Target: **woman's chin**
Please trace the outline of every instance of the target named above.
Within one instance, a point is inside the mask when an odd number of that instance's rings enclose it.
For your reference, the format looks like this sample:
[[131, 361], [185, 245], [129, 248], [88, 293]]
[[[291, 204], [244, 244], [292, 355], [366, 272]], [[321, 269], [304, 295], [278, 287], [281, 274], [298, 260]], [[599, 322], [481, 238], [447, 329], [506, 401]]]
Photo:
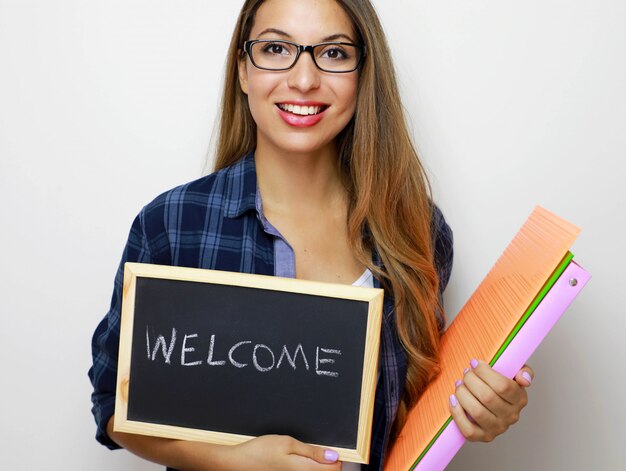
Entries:
[[[311, 139], [312, 136], [291, 136], [291, 139], [284, 139], [279, 142], [275, 142], [266, 147], [279, 154], [303, 155], [301, 156], [326, 154], [330, 152], [336, 153], [336, 148], [334, 140], [328, 141], [317, 139]], [[257, 142], [257, 151], [265, 146], [259, 145], [262, 142]]]

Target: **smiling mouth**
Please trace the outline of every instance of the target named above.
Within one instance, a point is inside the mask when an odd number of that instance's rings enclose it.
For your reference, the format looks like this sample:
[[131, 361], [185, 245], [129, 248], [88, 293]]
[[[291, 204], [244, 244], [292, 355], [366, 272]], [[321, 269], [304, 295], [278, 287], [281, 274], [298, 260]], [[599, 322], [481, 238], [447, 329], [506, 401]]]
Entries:
[[278, 103], [276, 104], [281, 110], [300, 116], [305, 116], [316, 115], [321, 113], [327, 109], [330, 105], [312, 106], [305, 106], [289, 104]]

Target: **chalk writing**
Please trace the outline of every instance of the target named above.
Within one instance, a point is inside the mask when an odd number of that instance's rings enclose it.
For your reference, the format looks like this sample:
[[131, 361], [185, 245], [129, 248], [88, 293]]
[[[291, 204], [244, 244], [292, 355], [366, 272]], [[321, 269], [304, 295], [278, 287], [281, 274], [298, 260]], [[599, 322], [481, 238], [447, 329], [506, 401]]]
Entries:
[[195, 338], [199, 335], [195, 334], [190, 334], [192, 335], [186, 335], [184, 336], [182, 348], [181, 353], [181, 365], [186, 366], [194, 366], [199, 365], [202, 363], [200, 360], [189, 363], [188, 364], [185, 360], [185, 356], [187, 352], [194, 352], [196, 348], [192, 347], [186, 347], [186, 343], [188, 338]]
[[[254, 365], [256, 369], [262, 372], [267, 372], [274, 368], [275, 360], [274, 354], [270, 348], [265, 345], [261, 344], [256, 344], [253, 351], [253, 357], [252, 355]], [[258, 363], [257, 352], [258, 348], [263, 348], [268, 351], [271, 356], [272, 360], [271, 365], [267, 367], [263, 367]]]
[[232, 365], [238, 368], [243, 368], [247, 366], [249, 364], [245, 363], [240, 363], [236, 361], [233, 359], [233, 355], [234, 351], [240, 347], [240, 346], [251, 343], [251, 341], [241, 341], [243, 342], [239, 342], [232, 347], [229, 352], [228, 356], [230, 361]]
[[335, 360], [331, 358], [320, 358], [319, 355], [320, 350], [324, 353], [328, 354], [341, 355], [341, 351], [336, 349], [328, 349], [317, 347], [316, 352], [316, 374], [321, 376], [338, 377], [338, 373], [333, 371], [321, 370], [319, 367], [320, 364], [334, 364]]
[[170, 360], [176, 341], [176, 329], [173, 327], [171, 337], [169, 348], [163, 335], [158, 336], [150, 356], [150, 352], [149, 329], [147, 325], [146, 330], [146, 337], [148, 354], [148, 358], [154, 361], [160, 345], [165, 361], [165, 363], [170, 364]]
[[[204, 364], [212, 367], [230, 365], [239, 369], [249, 367], [251, 362], [253, 368], [260, 373], [265, 373], [288, 365], [295, 371], [299, 365], [307, 371], [311, 369], [302, 343], [298, 343], [295, 347], [290, 349], [286, 343], [275, 350], [270, 346], [262, 343], [255, 343], [251, 340], [242, 340], [231, 345], [227, 355], [227, 359], [217, 359], [216, 349], [217, 339], [216, 334], [211, 334], [205, 363], [200, 358], [196, 342], [200, 340], [197, 333], [183, 334], [180, 349], [180, 366], [189, 367], [196, 367]], [[172, 355], [176, 346], [178, 338], [177, 328], [173, 328], [168, 342], [164, 335], [158, 335], [152, 345], [150, 333], [150, 326], [146, 326], [146, 350], [148, 360], [155, 362], [162, 361], [167, 365], [172, 365]], [[339, 371], [330, 370], [328, 365], [334, 365], [342, 353], [341, 349], [315, 346], [315, 374], [322, 377], [339, 378]], [[275, 352], [280, 352], [277, 362]]]
[[282, 363], [283, 359], [285, 356], [288, 362], [295, 371], [296, 367], [296, 360], [299, 352], [300, 352], [305, 366], [306, 370], [309, 370], [309, 365], [305, 354], [303, 350], [302, 344], [298, 344], [292, 358], [286, 346], [287, 345], [283, 345], [283, 349], [278, 361], [276, 369], [279, 369]]
[[226, 364], [225, 360], [221, 360], [215, 361], [213, 360], [213, 356], [215, 340], [215, 335], [214, 333], [211, 337], [208, 356], [207, 360], [207, 364], [211, 366], [221, 366]]

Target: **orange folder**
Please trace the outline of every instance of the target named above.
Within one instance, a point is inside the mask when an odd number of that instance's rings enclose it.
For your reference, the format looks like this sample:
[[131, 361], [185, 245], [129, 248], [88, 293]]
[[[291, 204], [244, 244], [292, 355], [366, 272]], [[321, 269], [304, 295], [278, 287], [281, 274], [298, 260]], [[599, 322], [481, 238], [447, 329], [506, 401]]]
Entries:
[[[589, 274], [573, 262], [569, 249], [579, 233], [579, 229], [541, 207], [537, 207], [443, 335], [441, 347], [440, 375], [429, 385], [416, 405], [409, 413], [408, 419], [385, 462], [385, 471], [429, 470], [443, 470], [465, 441], [451, 418], [448, 399], [454, 391], [455, 381], [461, 378], [471, 359], [475, 358], [487, 361], [493, 366], [518, 332], [523, 332], [524, 321], [532, 327], [530, 320], [539, 321], [540, 312], [532, 319], [533, 313], [557, 282], [568, 284], [562, 277], [574, 272], [580, 275], [581, 281], [577, 293], [589, 278]], [[555, 302], [546, 297], [544, 305], [557, 306], [553, 311], [551, 323], [530, 334], [531, 342], [523, 347], [521, 354], [527, 359], [576, 294], [569, 295], [568, 303]], [[509, 377], [515, 374], [509, 367]], [[430, 461], [423, 458], [431, 453]]]

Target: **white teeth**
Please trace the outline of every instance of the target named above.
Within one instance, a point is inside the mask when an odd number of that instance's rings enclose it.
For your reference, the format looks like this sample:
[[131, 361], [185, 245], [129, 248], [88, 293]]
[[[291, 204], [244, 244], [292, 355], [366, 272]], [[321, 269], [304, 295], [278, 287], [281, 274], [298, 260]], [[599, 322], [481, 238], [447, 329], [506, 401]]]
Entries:
[[322, 107], [318, 106], [304, 106], [289, 104], [278, 104], [279, 108], [285, 111], [302, 116], [313, 115], [320, 113]]

